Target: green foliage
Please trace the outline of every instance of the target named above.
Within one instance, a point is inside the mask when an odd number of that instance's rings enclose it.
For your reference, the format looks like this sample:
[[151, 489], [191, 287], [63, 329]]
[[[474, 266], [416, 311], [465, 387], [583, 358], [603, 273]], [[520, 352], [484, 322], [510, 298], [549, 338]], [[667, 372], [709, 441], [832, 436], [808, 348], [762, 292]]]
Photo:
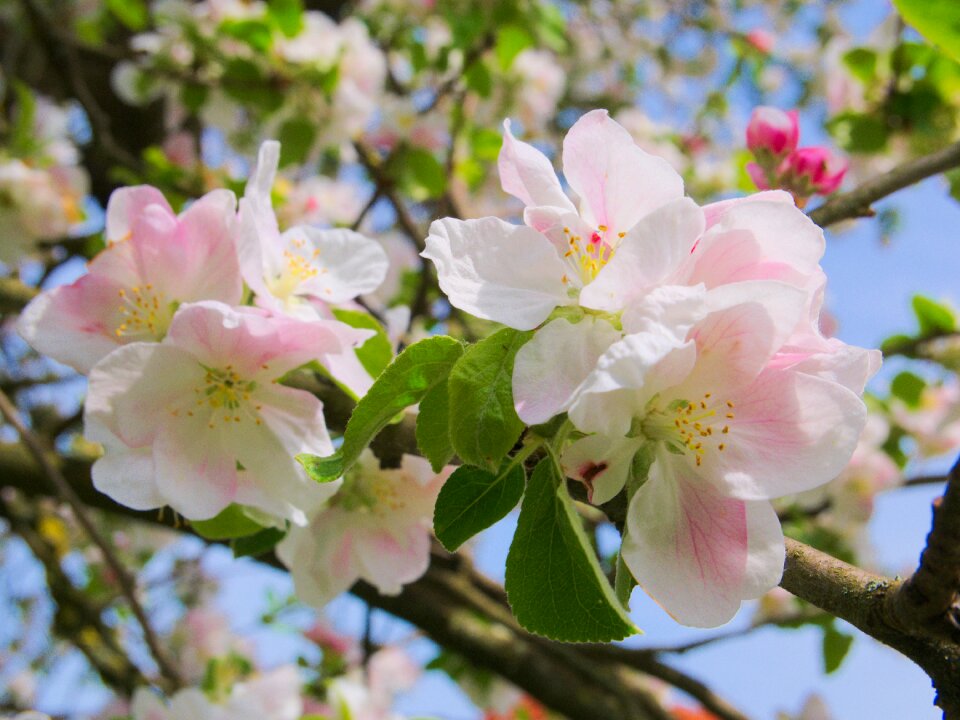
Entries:
[[629, 609], [629, 602], [633, 589], [637, 584], [635, 579], [623, 559], [622, 555], [618, 550], [616, 558], [614, 589], [616, 596], [625, 609]]
[[149, 14], [146, 2], [143, 0], [106, 0], [106, 7], [115, 18], [125, 27], [130, 31], [137, 32], [145, 30], [149, 22]]
[[532, 332], [522, 332], [505, 327], [465, 351], [451, 371], [449, 379], [450, 411], [450, 437], [455, 452], [467, 463], [495, 471], [503, 458], [515, 444], [525, 426], [514, 410], [512, 379], [514, 359], [519, 348], [532, 337]]
[[277, 138], [281, 144], [279, 163], [280, 167], [301, 163], [305, 161], [314, 143], [317, 132], [316, 122], [303, 118], [290, 118], [281, 125], [278, 131]]
[[437, 500], [434, 513], [434, 528], [436, 536], [447, 550], [453, 552], [469, 539], [501, 519], [516, 506], [522, 496], [526, 478], [522, 462], [508, 460], [504, 461], [499, 473], [495, 474], [481, 468], [467, 465], [461, 466], [454, 471], [443, 486]]
[[435, 385], [424, 397], [420, 404], [416, 424], [416, 438], [418, 447], [423, 455], [428, 459], [434, 472], [439, 472], [453, 457], [455, 453], [450, 439], [449, 426], [449, 395], [447, 382], [443, 381]]
[[235, 504], [231, 504], [214, 517], [208, 520], [197, 520], [191, 521], [191, 526], [200, 536], [210, 540], [225, 540], [244, 537], [253, 535], [263, 530], [263, 526], [248, 517], [244, 512], [241, 506]]
[[839, 631], [835, 628], [834, 623], [830, 621], [824, 628], [822, 647], [824, 670], [827, 675], [837, 671], [848, 653], [854, 640], [853, 636]]
[[546, 457], [537, 466], [529, 482], [522, 505], [517, 529], [507, 559], [505, 585], [510, 605], [519, 623], [529, 631], [555, 640], [571, 642], [605, 642], [622, 639], [638, 631], [627, 616], [601, 570], [554, 460]]
[[894, 5], [907, 23], [913, 27], [927, 40], [940, 48], [955, 59], [960, 61], [960, 4], [953, 2], [932, 2], [928, 0], [894, 0]]
[[359, 400], [347, 425], [342, 446], [338, 452], [326, 459], [304, 453], [296, 457], [314, 480], [325, 482], [339, 477], [351, 467], [372, 439], [404, 409], [421, 401], [434, 386], [445, 380], [454, 364], [464, 351], [459, 341], [446, 336], [435, 336], [410, 345], [382, 372], [368, 392]]
[[892, 381], [890, 389], [892, 395], [898, 398], [911, 407], [919, 407], [921, 397], [926, 384], [922, 378], [911, 372], [907, 371], [903, 371], [896, 376]]
[[268, 15], [280, 31], [287, 37], [295, 37], [303, 27], [303, 0], [268, 0]]
[[493, 88], [493, 78], [489, 68], [482, 60], [478, 60], [470, 65], [464, 74], [467, 86], [479, 95], [485, 98], [491, 95]]
[[259, 53], [267, 52], [272, 44], [272, 30], [269, 24], [261, 20], [251, 18], [249, 19], [229, 19], [222, 22], [219, 29], [226, 35], [246, 44]]
[[236, 58], [227, 61], [224, 68], [224, 73], [221, 83], [224, 92], [238, 102], [251, 106], [266, 113], [272, 113], [281, 107], [284, 102], [284, 93], [270, 84], [258, 66], [252, 61]]
[[932, 335], [955, 332], [956, 327], [956, 320], [953, 310], [948, 306], [921, 295], [915, 295], [912, 300], [912, 306], [920, 327], [921, 335]]
[[286, 530], [272, 527], [263, 529], [255, 534], [236, 539], [231, 543], [235, 557], [258, 557], [272, 550], [286, 535]]
[[383, 327], [376, 319], [366, 312], [338, 308], [333, 311], [334, 316], [339, 320], [352, 327], [373, 330], [376, 334], [365, 341], [363, 345], [355, 350], [361, 365], [375, 379], [390, 363], [394, 356], [392, 346]]
[[882, 118], [874, 114], [847, 112], [838, 115], [831, 119], [828, 125], [828, 129], [841, 147], [848, 152], [859, 153], [874, 153], [882, 151], [887, 145], [888, 129]]
[[402, 191], [416, 201], [421, 201], [442, 196], [446, 188], [446, 175], [443, 167], [433, 154], [422, 148], [403, 146], [393, 155], [386, 170]]
[[499, 65], [502, 70], [506, 70], [510, 68], [516, 56], [526, 49], [534, 45], [535, 41], [528, 31], [521, 26], [510, 24], [502, 27], [496, 32], [495, 53]]

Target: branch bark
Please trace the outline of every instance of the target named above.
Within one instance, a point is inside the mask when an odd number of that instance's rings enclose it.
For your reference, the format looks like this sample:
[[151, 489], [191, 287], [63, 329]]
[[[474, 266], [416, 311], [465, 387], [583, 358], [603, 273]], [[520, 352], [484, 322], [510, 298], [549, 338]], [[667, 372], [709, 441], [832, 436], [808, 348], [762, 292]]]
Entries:
[[844, 220], [875, 215], [872, 203], [922, 180], [960, 166], [960, 141], [939, 151], [904, 163], [883, 174], [869, 180], [852, 190], [833, 197], [809, 213], [809, 217], [822, 228]]

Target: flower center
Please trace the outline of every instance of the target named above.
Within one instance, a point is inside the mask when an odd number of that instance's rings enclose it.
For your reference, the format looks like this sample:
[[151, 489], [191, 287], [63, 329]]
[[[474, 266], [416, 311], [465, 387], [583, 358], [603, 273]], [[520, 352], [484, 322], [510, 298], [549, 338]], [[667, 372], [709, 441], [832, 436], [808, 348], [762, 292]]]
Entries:
[[[587, 238], [573, 234], [569, 227], [563, 227], [563, 233], [569, 247], [563, 257], [584, 285], [591, 282], [612, 257], [625, 233], [620, 232], [613, 235], [605, 225], [601, 225]], [[563, 281], [567, 281], [566, 275]]]
[[[208, 428], [213, 429], [218, 422], [226, 423], [241, 423], [249, 413], [257, 425], [262, 425], [262, 420], [253, 413], [248, 412], [253, 393], [257, 388], [257, 381], [242, 379], [230, 364], [221, 369], [201, 365], [205, 372], [202, 385], [194, 388], [195, 398], [195, 406], [186, 412], [186, 416], [193, 417], [195, 412], [209, 411]], [[262, 410], [261, 404], [253, 404], [253, 411]], [[176, 409], [173, 414], [178, 415]]]
[[290, 300], [302, 283], [327, 272], [317, 261], [320, 255], [320, 249], [309, 247], [303, 238], [294, 238], [283, 252], [283, 265], [280, 271], [275, 277], [268, 281], [269, 288], [273, 295], [282, 300]]
[[120, 304], [118, 309], [119, 323], [114, 332], [117, 338], [122, 338], [129, 341], [140, 340], [160, 340], [165, 333], [173, 314], [173, 304], [165, 301], [163, 293], [155, 290], [151, 283], [141, 286], [135, 286], [128, 289], [119, 289]]
[[706, 392], [698, 402], [681, 399], [672, 401], [665, 410], [654, 410], [642, 421], [641, 428], [645, 436], [665, 442], [670, 450], [679, 454], [691, 453], [698, 468], [710, 452], [724, 452], [729, 442], [730, 426], [735, 417], [733, 401], [716, 399], [711, 392]]
[[370, 513], [379, 517], [385, 517], [389, 512], [401, 510], [406, 504], [398, 491], [397, 480], [382, 471], [372, 471], [368, 468], [359, 467], [348, 473], [342, 488], [330, 502], [352, 512]]

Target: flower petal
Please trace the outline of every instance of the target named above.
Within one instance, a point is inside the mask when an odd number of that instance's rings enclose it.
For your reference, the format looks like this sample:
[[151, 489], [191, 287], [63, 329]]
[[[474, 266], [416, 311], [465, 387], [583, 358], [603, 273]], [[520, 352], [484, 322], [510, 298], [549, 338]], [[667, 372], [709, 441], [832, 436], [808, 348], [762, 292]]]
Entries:
[[570, 304], [563, 281], [566, 268], [547, 238], [529, 227], [511, 225], [496, 218], [490, 217], [477, 220], [460, 221], [447, 218], [432, 223], [423, 256], [436, 264], [440, 287], [454, 306], [481, 318], [497, 321], [519, 330], [532, 329], [544, 321], [556, 306]]
[[105, 224], [105, 234], [108, 245], [129, 239], [132, 235], [135, 220], [145, 208], [151, 205], [158, 205], [169, 214], [174, 215], [172, 209], [161, 191], [154, 187], [146, 185], [119, 188], [111, 194], [107, 204]]
[[563, 143], [563, 162], [564, 176], [582, 201], [581, 214], [592, 227], [605, 226], [610, 233], [627, 232], [645, 215], [668, 202], [683, 197], [683, 183], [681, 178], [665, 160], [648, 154], [639, 148], [625, 129], [609, 117], [607, 110], [594, 110], [581, 117], [568, 132]]
[[579, 304], [594, 309], [613, 312], [621, 311], [632, 298], [636, 297], [646, 289], [661, 283], [686, 260], [704, 228], [703, 212], [690, 198], [680, 198], [654, 210], [640, 219], [621, 241], [610, 261], [602, 268], [596, 278], [581, 291]]
[[645, 439], [619, 437], [615, 438], [600, 434], [595, 434], [577, 440], [564, 450], [561, 460], [565, 474], [584, 483], [587, 487], [588, 501], [596, 505], [601, 505], [616, 496], [624, 486], [630, 476], [633, 458], [644, 443]]
[[513, 376], [513, 393], [517, 414], [528, 425], [539, 424], [568, 409], [578, 388], [594, 368], [600, 357], [621, 335], [608, 321], [588, 316], [575, 325], [562, 318], [550, 322], [519, 350], [515, 358]]
[[309, 226], [299, 226], [286, 231], [282, 237], [284, 243], [301, 238], [318, 252], [316, 262], [320, 269], [319, 274], [303, 283], [297, 290], [297, 294], [305, 294], [327, 303], [339, 304], [363, 294], [374, 291], [385, 279], [388, 267], [388, 259], [380, 243], [355, 232], [344, 229], [321, 229]]
[[729, 621], [740, 607], [748, 554], [748, 526], [745, 502], [722, 496], [713, 488], [675, 468], [662, 450], [646, 482], [637, 491], [631, 501], [627, 518], [627, 531], [621, 549], [622, 557], [639, 584], [661, 607], [681, 624], [698, 627], [714, 627]]
[[741, 597], [745, 599], [756, 599], [778, 585], [782, 577], [785, 559], [785, 545], [781, 524], [776, 512], [768, 501], [745, 501], [748, 543], [748, 552]]
[[551, 206], [566, 211], [575, 212], [574, 205], [564, 193], [551, 163], [544, 154], [529, 144], [515, 139], [511, 131], [509, 118], [504, 121], [504, 138], [498, 161], [499, 173], [503, 190], [519, 199], [527, 206]]

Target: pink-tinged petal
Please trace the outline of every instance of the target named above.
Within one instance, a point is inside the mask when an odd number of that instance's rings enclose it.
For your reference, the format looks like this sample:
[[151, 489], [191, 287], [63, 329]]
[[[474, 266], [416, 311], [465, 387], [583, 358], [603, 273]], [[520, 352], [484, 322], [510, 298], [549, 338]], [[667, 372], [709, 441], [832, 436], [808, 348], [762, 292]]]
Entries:
[[745, 501], [748, 543], [748, 552], [741, 597], [745, 599], [757, 599], [778, 585], [782, 577], [785, 559], [785, 544], [780, 520], [770, 503], [765, 501]]
[[361, 566], [361, 576], [376, 587], [382, 595], [396, 595], [400, 593], [403, 585], [415, 581], [426, 572], [430, 561], [430, 540], [429, 531], [421, 525], [409, 525], [401, 528], [393, 528], [371, 529], [363, 539], [362, 545], [358, 548], [359, 562]]
[[729, 621], [740, 607], [748, 554], [748, 524], [745, 503], [722, 495], [708, 485], [674, 467], [666, 453], [662, 451], [650, 472], [648, 480], [637, 491], [631, 501], [627, 518], [627, 530], [621, 550], [623, 559], [641, 587], [671, 616], [684, 625], [699, 627], [714, 627]]
[[147, 446], [154, 441], [164, 419], [193, 403], [194, 389], [203, 386], [204, 370], [195, 359], [181, 349], [162, 344], [146, 343], [134, 343], [116, 349], [93, 368], [89, 377], [88, 393], [85, 405], [85, 417], [101, 423], [120, 438], [123, 443], [132, 448]]
[[256, 197], [269, 199], [279, 165], [280, 149], [280, 142], [273, 140], [269, 140], [262, 143], [258, 151], [258, 156], [256, 164], [248, 179], [244, 193], [244, 197]]
[[349, 588], [360, 576], [360, 570], [355, 557], [355, 528], [351, 526], [349, 513], [339, 508], [331, 508], [318, 516], [323, 522], [314, 522], [304, 528], [293, 526], [277, 547], [277, 556], [290, 569], [294, 582], [297, 599], [316, 607], [322, 607]]
[[[703, 282], [709, 287], [728, 282], [751, 279], [787, 279], [776, 266], [786, 266], [803, 279], [795, 284], [804, 284], [807, 278], [819, 271], [819, 262], [825, 249], [823, 231], [795, 206], [783, 202], [748, 198], [729, 206], [699, 244], [691, 260], [697, 269], [690, 276], [690, 282]], [[728, 244], [724, 268], [717, 267], [717, 249]], [[749, 238], [755, 243], [755, 250], [750, 247]]]
[[520, 330], [532, 329], [544, 321], [555, 308], [570, 303], [563, 280], [566, 268], [547, 238], [529, 227], [511, 225], [491, 216], [483, 219], [463, 221], [444, 219], [433, 222], [422, 256], [433, 261], [436, 265], [440, 287], [454, 306], [478, 317], [496, 321]]
[[643, 438], [610, 437], [605, 435], [595, 434], [577, 440], [564, 450], [561, 461], [565, 474], [584, 483], [587, 488], [588, 501], [596, 505], [601, 505], [616, 496], [624, 486], [629, 478], [634, 457], [645, 441]]
[[126, 240], [132, 236], [135, 221], [147, 206], [154, 205], [158, 206], [172, 216], [173, 212], [162, 192], [153, 186], [142, 185], [118, 189], [111, 194], [106, 208], [105, 233], [107, 242], [112, 244]]
[[118, 339], [110, 326], [107, 313], [118, 305], [117, 288], [113, 283], [95, 280], [84, 275], [85, 282], [56, 288], [42, 293], [31, 301], [21, 314], [17, 324], [18, 333], [36, 350], [85, 374], [100, 360], [118, 346]]
[[585, 432], [596, 432], [617, 437], [624, 436], [630, 429], [634, 416], [641, 414], [648, 401], [655, 395], [679, 383], [688, 375], [696, 360], [696, 345], [692, 342], [682, 342], [670, 334], [657, 332], [629, 335], [613, 345], [601, 356], [596, 367], [583, 383], [569, 411], [569, 417], [576, 427]]
[[308, 279], [297, 289], [296, 293], [310, 296], [327, 303], [340, 304], [363, 294], [373, 292], [385, 279], [388, 267], [388, 257], [379, 243], [360, 234], [346, 229], [321, 229], [308, 226], [300, 226], [285, 232], [282, 237], [285, 243], [302, 239], [308, 248], [312, 247], [318, 252], [315, 261], [319, 273]]
[[657, 333], [670, 333], [680, 341], [686, 339], [692, 327], [702, 320], [709, 311], [707, 292], [702, 284], [692, 286], [666, 285], [657, 287], [632, 301], [621, 316], [624, 332], [631, 334], [644, 332]]
[[257, 198], [245, 197], [239, 201], [239, 229], [236, 237], [238, 260], [242, 278], [258, 297], [271, 295], [264, 279], [273, 276], [280, 271], [282, 262], [280, 246], [280, 235], [272, 209], [269, 204]]
[[273, 515], [287, 518], [299, 524], [305, 524], [306, 516], [324, 504], [339, 488], [340, 482], [319, 484], [308, 479], [294, 456], [303, 452], [323, 456], [332, 454], [333, 448], [327, 431], [320, 401], [310, 393], [269, 383], [254, 395], [259, 410], [246, 407], [239, 423], [234, 423], [229, 441], [231, 450], [244, 469], [238, 475], [237, 502], [257, 507]]
[[575, 212], [574, 206], [564, 193], [551, 163], [544, 154], [529, 144], [515, 139], [510, 128], [510, 121], [505, 119], [503, 144], [498, 159], [499, 173], [503, 190], [519, 199], [527, 206], [551, 206], [561, 210]]
[[697, 364], [684, 387], [689, 389], [690, 399], [706, 392], [728, 391], [746, 384], [756, 378], [782, 344], [804, 310], [804, 295], [799, 289], [773, 281], [752, 281], [725, 285], [710, 291], [707, 301], [708, 307], [717, 308], [692, 330], [690, 337], [696, 341], [698, 351]]
[[118, 448], [108, 448], [105, 455], [97, 460], [92, 467], [91, 474], [94, 487], [120, 504], [135, 510], [148, 510], [164, 506], [166, 501], [157, 489], [154, 476], [152, 453], [147, 447], [129, 450]]
[[[837, 383], [795, 371], [770, 369], [763, 372], [757, 380], [734, 395], [728, 418], [722, 422], [730, 428], [727, 434], [716, 435], [703, 445], [706, 449], [699, 472], [726, 494], [746, 500], [764, 500], [812, 489], [836, 477], [849, 461], [865, 423], [866, 411], [862, 400], [847, 388]], [[716, 442], [724, 442], [724, 450], [718, 452]]]
[[196, 520], [212, 518], [236, 500], [238, 482], [235, 456], [226, 451], [226, 436], [231, 429], [228, 423], [211, 420], [209, 424], [198, 415], [193, 418], [180, 417], [162, 421], [153, 446], [157, 489], [171, 507], [186, 518]]
[[790, 368], [795, 371], [807, 373], [842, 385], [861, 396], [866, 384], [878, 371], [882, 363], [882, 354], [879, 350], [862, 348], [848, 345], [834, 338], [823, 340], [823, 348], [818, 352], [806, 352], [800, 349], [785, 348], [772, 359], [771, 368]]
[[636, 145], [628, 131], [610, 118], [606, 110], [594, 110], [581, 117], [568, 132], [563, 143], [563, 165], [565, 178], [583, 202], [580, 209], [585, 220], [593, 227], [605, 226], [610, 233], [627, 232], [645, 215], [668, 202], [683, 197], [683, 183], [681, 178], [664, 159], [647, 154]]
[[230, 365], [243, 377], [261, 377], [273, 379], [311, 361], [350, 353], [371, 335], [371, 331], [351, 328], [337, 321], [316, 320], [307, 322], [284, 316], [274, 316], [256, 308], [233, 308], [218, 302], [209, 301], [181, 306], [171, 324], [168, 336], [169, 342], [187, 351], [205, 365], [220, 368]]
[[236, 226], [236, 199], [231, 191], [218, 190], [207, 194], [195, 202], [177, 218], [175, 225], [152, 242], [135, 234], [134, 242], [145, 279], [162, 288], [168, 297], [179, 302], [191, 302], [201, 300], [219, 300], [228, 304], [240, 303], [243, 290], [235, 242]]
[[530, 341], [520, 348], [514, 361], [513, 392], [516, 410], [520, 418], [529, 425], [539, 424], [568, 409], [578, 388], [595, 367], [600, 356], [620, 337], [620, 333], [608, 322], [600, 318], [587, 317], [575, 325], [564, 319], [554, 320], [538, 331]]
[[580, 305], [594, 309], [613, 312], [620, 311], [634, 298], [650, 287], [661, 283], [676, 270], [688, 256], [704, 229], [703, 213], [693, 201], [687, 198], [680, 198], [652, 211], [637, 222], [621, 241], [612, 258], [601, 270], [595, 279], [580, 292]]
[[771, 190], [752, 194], [747, 196], [723, 200], [707, 204], [702, 207], [706, 222], [707, 230], [717, 223], [727, 210], [740, 204], [758, 201], [787, 203], [793, 207], [794, 203], [792, 196], [788, 192], [781, 190]]

